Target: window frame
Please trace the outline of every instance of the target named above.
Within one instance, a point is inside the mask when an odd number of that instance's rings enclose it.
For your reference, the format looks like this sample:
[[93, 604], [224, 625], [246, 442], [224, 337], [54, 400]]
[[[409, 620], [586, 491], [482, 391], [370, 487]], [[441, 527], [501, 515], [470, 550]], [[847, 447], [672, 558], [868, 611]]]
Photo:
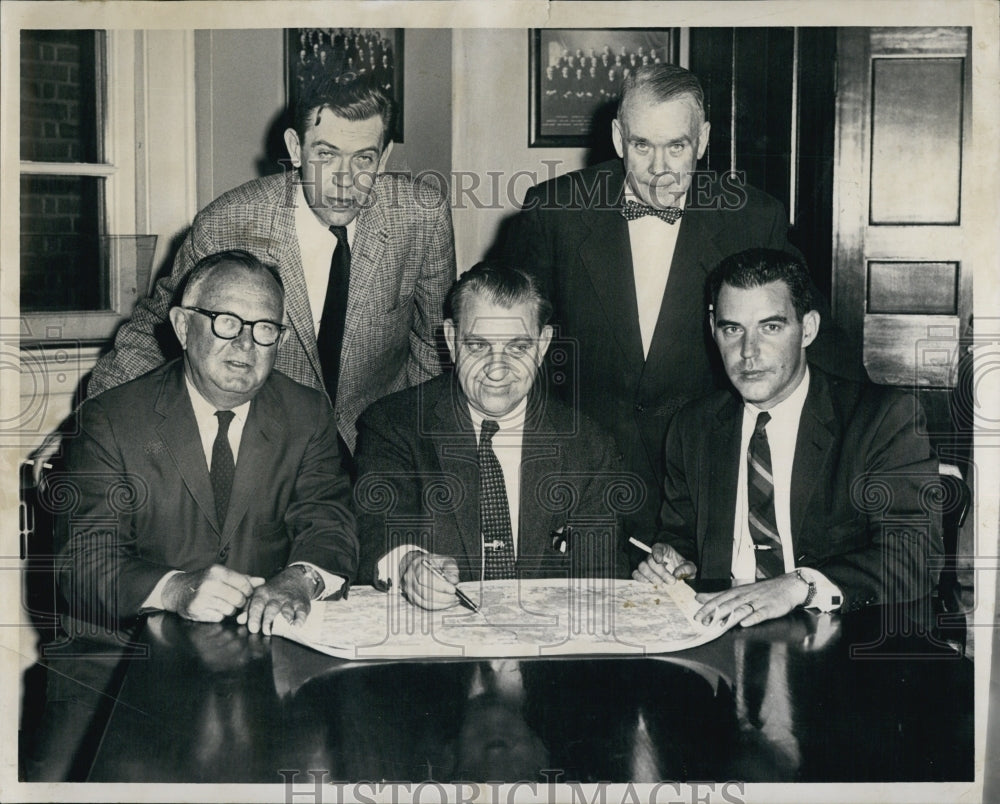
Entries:
[[[104, 177], [104, 234], [111, 236], [141, 234], [136, 215], [137, 148], [141, 147], [141, 140], [137, 135], [137, 107], [142, 108], [143, 98], [136, 98], [137, 32], [103, 29], [103, 47], [98, 48], [103, 68], [97, 106], [104, 161], [100, 163], [42, 162], [23, 160], [19, 161], [19, 175]], [[94, 343], [105, 342], [112, 337], [121, 323], [129, 318], [137, 300], [148, 292], [148, 287], [138, 287], [134, 267], [111, 264], [108, 278], [109, 305], [107, 309], [91, 311], [74, 310], [62, 311], [21, 312], [23, 346], [40, 345], [55, 338]]]

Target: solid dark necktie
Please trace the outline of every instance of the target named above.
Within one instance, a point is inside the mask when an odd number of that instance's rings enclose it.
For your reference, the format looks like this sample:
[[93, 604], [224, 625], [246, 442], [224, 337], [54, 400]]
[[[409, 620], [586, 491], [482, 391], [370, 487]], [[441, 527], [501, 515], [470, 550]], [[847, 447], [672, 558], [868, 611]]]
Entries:
[[674, 224], [683, 216], [684, 210], [678, 207], [669, 207], [665, 209], [658, 209], [642, 203], [628, 199], [624, 201], [621, 211], [621, 214], [629, 221], [635, 220], [648, 215], [654, 216], [670, 224]]
[[785, 573], [781, 542], [776, 523], [774, 500], [774, 489], [770, 450], [765, 428], [771, 417], [768, 412], [760, 412], [757, 418], [747, 453], [747, 494], [749, 529], [754, 542], [757, 567], [757, 579], [774, 577]]
[[219, 525], [224, 525], [229, 503], [233, 482], [235, 467], [235, 461], [228, 437], [229, 428], [234, 416], [233, 411], [226, 410], [215, 412], [218, 420], [218, 430], [213, 446], [210, 472]]
[[351, 254], [345, 226], [329, 226], [330, 230], [337, 239], [338, 243], [333, 253], [323, 310], [317, 337], [317, 343], [324, 384], [331, 401], [335, 404], [339, 376], [340, 360], [346, 317], [348, 292], [350, 277]]
[[509, 506], [501, 466], [492, 448], [492, 438], [499, 428], [496, 420], [484, 419], [481, 426], [481, 433], [478, 450], [478, 458], [480, 473], [480, 509], [484, 556], [484, 580], [511, 579], [515, 577], [515, 559]]

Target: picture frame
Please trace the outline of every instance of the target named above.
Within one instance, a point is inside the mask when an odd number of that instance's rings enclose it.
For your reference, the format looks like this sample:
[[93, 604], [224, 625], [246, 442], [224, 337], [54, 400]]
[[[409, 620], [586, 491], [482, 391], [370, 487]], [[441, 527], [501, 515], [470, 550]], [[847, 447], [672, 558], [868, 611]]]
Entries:
[[330, 76], [344, 76], [353, 73], [359, 76], [375, 74], [379, 85], [393, 97], [396, 108], [392, 140], [398, 143], [403, 143], [404, 57], [404, 28], [389, 28], [330, 27], [326, 28], [290, 28], [285, 31], [286, 94], [289, 108], [293, 108], [304, 90], [311, 85]]
[[585, 147], [591, 144], [592, 135], [613, 118], [621, 81], [627, 70], [632, 71], [646, 59], [648, 64], [660, 61], [675, 63], [678, 51], [679, 28], [634, 28], [626, 29], [529, 29], [529, 147]]

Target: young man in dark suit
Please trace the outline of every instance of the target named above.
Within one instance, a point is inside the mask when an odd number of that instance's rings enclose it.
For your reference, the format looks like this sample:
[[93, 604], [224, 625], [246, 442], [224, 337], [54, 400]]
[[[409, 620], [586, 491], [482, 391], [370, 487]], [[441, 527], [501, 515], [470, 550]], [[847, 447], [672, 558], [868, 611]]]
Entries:
[[366, 411], [359, 420], [358, 483], [355, 493], [362, 547], [360, 579], [382, 588], [395, 583], [414, 604], [435, 609], [456, 603], [453, 584], [462, 581], [577, 575], [592, 577], [627, 576], [617, 505], [628, 506], [643, 497], [640, 480], [622, 471], [612, 439], [587, 418], [547, 395], [538, 380], [538, 369], [553, 336], [547, 321], [551, 310], [530, 274], [483, 262], [462, 275], [451, 288], [446, 303], [445, 338], [455, 366], [454, 372], [381, 400]]
[[81, 433], [68, 444], [66, 473], [61, 482], [76, 490], [77, 504], [61, 514], [56, 532], [61, 541], [58, 583], [72, 618], [123, 627], [145, 612], [165, 610], [196, 621], [217, 621], [237, 613], [253, 632], [270, 633], [275, 616], [300, 623], [309, 612], [311, 600], [335, 593], [355, 575], [358, 551], [348, 480], [341, 468], [334, 420], [325, 395], [272, 371], [280, 342], [285, 339], [283, 293], [277, 271], [246, 252], [232, 251], [201, 259], [190, 272], [180, 305], [170, 308], [170, 320], [185, 355], [138, 379], [107, 391], [81, 406]]
[[812, 304], [807, 271], [801, 261], [783, 252], [753, 248], [724, 260], [709, 278], [711, 329], [732, 387], [687, 405], [673, 419], [666, 441], [666, 469], [660, 541], [634, 574], [634, 578], [672, 583], [680, 575], [736, 582], [732, 589], [707, 598], [697, 617], [706, 622], [722, 618], [749, 625], [784, 615], [797, 606], [850, 612], [868, 605], [905, 602], [929, 595], [932, 587], [932, 559], [942, 554], [940, 514], [931, 502], [937, 495], [938, 463], [927, 440], [918, 401], [901, 392], [836, 378], [807, 363], [806, 350], [819, 332], [819, 315]]

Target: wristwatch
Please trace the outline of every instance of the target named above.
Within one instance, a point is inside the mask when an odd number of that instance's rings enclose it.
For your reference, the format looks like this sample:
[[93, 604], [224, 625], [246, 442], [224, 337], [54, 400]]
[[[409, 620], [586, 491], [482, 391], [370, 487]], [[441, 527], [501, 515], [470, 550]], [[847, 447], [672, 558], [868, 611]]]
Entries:
[[808, 608], [814, 599], [817, 592], [817, 587], [814, 582], [806, 578], [800, 570], [796, 568], [795, 573], [800, 580], [808, 586], [807, 596], [801, 605], [804, 608]]
[[302, 575], [310, 580], [313, 586], [310, 596], [310, 600], [316, 600], [321, 595], [325, 588], [325, 584], [321, 575], [312, 567], [306, 564], [295, 564], [290, 567], [301, 571]]

